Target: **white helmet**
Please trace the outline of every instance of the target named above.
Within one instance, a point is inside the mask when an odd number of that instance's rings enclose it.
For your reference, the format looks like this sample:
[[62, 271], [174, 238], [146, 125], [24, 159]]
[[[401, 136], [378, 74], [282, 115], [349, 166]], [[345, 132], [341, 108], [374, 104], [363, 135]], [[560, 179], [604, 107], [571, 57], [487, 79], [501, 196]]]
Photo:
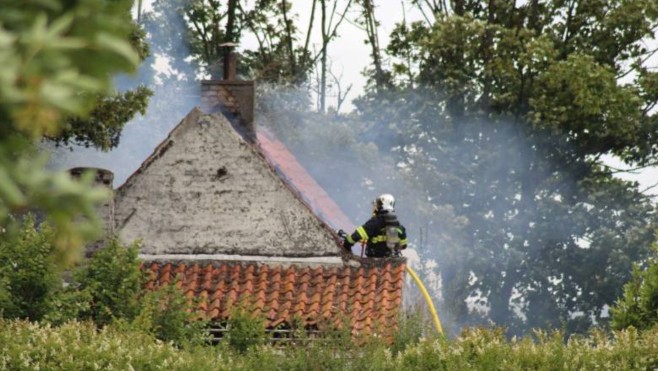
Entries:
[[395, 210], [395, 201], [394, 197], [390, 194], [382, 194], [374, 201], [376, 211], [381, 211], [394, 212]]

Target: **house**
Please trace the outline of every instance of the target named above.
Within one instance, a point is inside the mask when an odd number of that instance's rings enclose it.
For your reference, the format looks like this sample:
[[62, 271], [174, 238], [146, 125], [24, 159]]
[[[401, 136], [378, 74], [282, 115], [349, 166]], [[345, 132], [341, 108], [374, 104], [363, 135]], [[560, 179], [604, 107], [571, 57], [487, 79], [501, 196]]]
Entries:
[[150, 272], [149, 288], [174, 283], [180, 287], [186, 296], [197, 299], [199, 312], [215, 324], [216, 336], [220, 336], [233, 310], [237, 305], [262, 318], [270, 331], [283, 331], [299, 324], [310, 330], [322, 331], [337, 326], [348, 326], [353, 335], [378, 333], [389, 339], [397, 327], [398, 316], [401, 309], [405, 267], [405, 259], [360, 259], [344, 252], [334, 231], [319, 215], [347, 224], [349, 220], [303, 169], [281, 143], [271, 134], [253, 127], [253, 82], [221, 80], [202, 82], [202, 97], [204, 111], [194, 108], [115, 193], [113, 203], [106, 207], [107, 229], [117, 234], [124, 242], [141, 241], [140, 256], [144, 262], [143, 268]]

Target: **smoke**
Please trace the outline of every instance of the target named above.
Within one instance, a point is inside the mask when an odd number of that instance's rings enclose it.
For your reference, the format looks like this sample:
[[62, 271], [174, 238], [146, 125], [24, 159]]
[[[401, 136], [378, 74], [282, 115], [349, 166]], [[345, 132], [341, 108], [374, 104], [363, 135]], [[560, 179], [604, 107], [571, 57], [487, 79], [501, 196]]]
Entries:
[[[449, 245], [456, 244], [455, 224], [462, 220], [454, 214], [450, 206], [434, 204], [422, 181], [411, 173], [408, 161], [413, 161], [417, 167], [424, 154], [412, 146], [406, 146], [393, 135], [379, 135], [377, 140], [369, 140], [364, 134], [373, 130], [372, 123], [352, 115], [324, 115], [308, 111], [308, 93], [302, 89], [259, 85], [257, 125], [267, 127], [288, 147], [311, 175], [339, 205], [349, 218], [359, 224], [364, 223], [371, 215], [372, 201], [381, 193], [392, 193], [396, 198], [396, 211], [409, 236], [411, 246], [404, 253], [410, 265], [422, 272], [425, 284], [436, 302], [442, 302], [442, 283], [439, 271], [443, 265], [440, 252], [447, 239], [452, 240]], [[421, 296], [414, 283], [410, 282], [405, 291], [405, 306], [417, 307]], [[400, 161], [395, 153], [406, 152], [407, 164]], [[353, 226], [338, 226], [351, 233]], [[396, 149], [388, 154], [385, 149]]]

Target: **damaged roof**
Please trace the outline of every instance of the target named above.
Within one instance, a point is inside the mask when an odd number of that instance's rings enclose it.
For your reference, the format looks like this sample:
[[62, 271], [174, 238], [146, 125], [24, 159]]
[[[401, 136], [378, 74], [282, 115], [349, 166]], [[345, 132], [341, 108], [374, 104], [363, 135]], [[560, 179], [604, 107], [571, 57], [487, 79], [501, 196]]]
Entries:
[[280, 141], [268, 130], [264, 128], [258, 127], [256, 131], [257, 141], [261, 149], [267, 158], [292, 187], [299, 191], [304, 199], [309, 205], [318, 215], [322, 219], [336, 229], [354, 230], [354, 224], [329, 195], [324, 190], [297, 160], [284, 144]]

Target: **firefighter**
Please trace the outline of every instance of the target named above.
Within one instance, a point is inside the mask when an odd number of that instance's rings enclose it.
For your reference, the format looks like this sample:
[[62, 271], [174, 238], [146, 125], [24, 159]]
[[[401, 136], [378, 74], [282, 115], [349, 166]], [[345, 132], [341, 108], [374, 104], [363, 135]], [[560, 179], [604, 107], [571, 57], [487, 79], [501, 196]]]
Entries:
[[406, 230], [399, 222], [395, 213], [395, 200], [393, 196], [389, 194], [382, 194], [373, 201], [373, 215], [366, 223], [359, 227], [350, 235], [342, 230], [337, 231], [339, 235], [343, 240], [343, 247], [349, 252], [351, 252], [351, 247], [358, 242], [366, 243], [366, 248], [365, 253], [367, 257], [385, 257], [393, 255], [399, 255], [399, 251], [407, 247], [407, 241]]

